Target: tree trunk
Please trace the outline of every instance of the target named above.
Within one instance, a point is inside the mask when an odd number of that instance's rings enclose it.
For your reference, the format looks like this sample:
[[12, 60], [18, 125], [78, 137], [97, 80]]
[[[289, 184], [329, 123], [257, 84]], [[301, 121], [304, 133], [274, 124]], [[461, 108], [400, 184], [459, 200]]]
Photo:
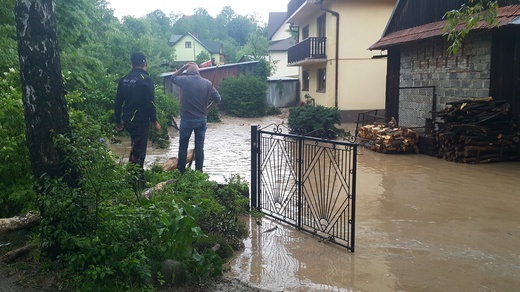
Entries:
[[29, 244], [22, 247], [12, 251], [5, 253], [3, 257], [1, 259], [2, 262], [7, 263], [11, 263], [18, 258], [28, 253], [34, 249], [36, 245], [30, 244]]
[[41, 218], [39, 212], [28, 212], [26, 215], [9, 218], [0, 218], [0, 236], [8, 233], [14, 231], [22, 229], [30, 228], [38, 224]]
[[[33, 173], [38, 180], [45, 174], [54, 178], [63, 176], [72, 166], [63, 164], [63, 154], [55, 146], [53, 142], [54, 135], [59, 134], [69, 135], [71, 131], [65, 98], [65, 87], [62, 75], [57, 41], [56, 24], [52, 0], [15, 0], [15, 12], [20, 70], [20, 75], [23, 91], [24, 114], [26, 123], [26, 139]], [[63, 178], [71, 186], [77, 185], [77, 175], [73, 170], [72, 175]]]

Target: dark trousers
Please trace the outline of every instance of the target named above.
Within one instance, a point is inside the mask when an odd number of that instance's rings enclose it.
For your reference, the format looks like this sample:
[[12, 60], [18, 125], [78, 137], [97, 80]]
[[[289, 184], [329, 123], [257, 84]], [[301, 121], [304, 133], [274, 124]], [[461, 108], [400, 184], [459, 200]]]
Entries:
[[144, 189], [146, 180], [144, 174], [144, 164], [146, 156], [147, 146], [149, 131], [149, 122], [137, 123], [129, 122], [125, 124], [125, 128], [131, 136], [131, 151], [130, 153], [129, 162], [139, 166], [138, 172], [136, 179], [136, 187], [142, 190]]

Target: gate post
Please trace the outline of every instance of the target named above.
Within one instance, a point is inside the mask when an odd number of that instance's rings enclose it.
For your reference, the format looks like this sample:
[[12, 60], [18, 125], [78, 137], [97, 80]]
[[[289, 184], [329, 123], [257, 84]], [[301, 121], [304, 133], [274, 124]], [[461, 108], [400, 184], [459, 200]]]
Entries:
[[302, 210], [303, 202], [302, 198], [303, 192], [302, 193], [303, 185], [303, 178], [302, 174], [303, 162], [303, 149], [304, 139], [302, 139], [299, 135], [298, 140], [298, 154], [297, 171], [297, 175], [298, 183], [297, 181], [298, 191], [297, 189], [298, 200], [297, 204], [298, 212], [297, 224], [298, 228], [302, 228]]
[[258, 205], [258, 150], [259, 144], [258, 146], [259, 141], [258, 136], [258, 125], [251, 125], [251, 190], [250, 199], [251, 209], [255, 208], [258, 210], [261, 208]]

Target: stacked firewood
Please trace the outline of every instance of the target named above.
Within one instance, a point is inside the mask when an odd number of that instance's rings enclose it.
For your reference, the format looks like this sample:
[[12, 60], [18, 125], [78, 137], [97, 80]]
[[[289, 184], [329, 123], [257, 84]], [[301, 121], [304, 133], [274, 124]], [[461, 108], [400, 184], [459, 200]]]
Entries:
[[482, 163], [517, 160], [520, 154], [520, 135], [510, 115], [510, 103], [495, 101], [491, 98], [481, 98], [479, 99], [466, 99], [447, 103], [447, 107], [436, 115], [443, 121], [439, 125], [439, 129], [434, 134], [439, 151], [437, 157], [456, 162], [467, 163]]
[[362, 141], [361, 145], [374, 151], [384, 153], [403, 153], [407, 152], [418, 153], [418, 148], [417, 144], [419, 139], [419, 134], [410, 129], [404, 128], [392, 127], [386, 124], [374, 124], [372, 125], [366, 125], [358, 128], [358, 136]]

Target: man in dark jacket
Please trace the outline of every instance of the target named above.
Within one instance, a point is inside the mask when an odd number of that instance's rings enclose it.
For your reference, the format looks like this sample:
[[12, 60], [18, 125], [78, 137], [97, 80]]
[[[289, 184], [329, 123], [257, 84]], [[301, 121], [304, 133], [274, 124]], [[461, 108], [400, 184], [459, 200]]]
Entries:
[[155, 91], [153, 82], [146, 70], [148, 64], [144, 53], [135, 53], [131, 55], [132, 71], [119, 80], [115, 102], [115, 109], [116, 129], [119, 131], [126, 129], [131, 137], [131, 149], [129, 162], [138, 165], [140, 170], [140, 178], [136, 187], [141, 190], [144, 188], [145, 179], [143, 166], [145, 161], [148, 138], [150, 122], [154, 123], [155, 130], [160, 130], [161, 126], [157, 121], [155, 103]]
[[[182, 67], [173, 74], [172, 79], [173, 83], [181, 88], [181, 106], [180, 111], [181, 121], [179, 133], [178, 168], [181, 173], [185, 171], [187, 155], [187, 150], [191, 133], [194, 132], [195, 136], [195, 170], [203, 171], [204, 155], [204, 143], [207, 126], [207, 114], [211, 108], [221, 102], [221, 97], [210, 81], [200, 76], [198, 67], [196, 63], [190, 62]], [[185, 69], [187, 75], [181, 75]]]

